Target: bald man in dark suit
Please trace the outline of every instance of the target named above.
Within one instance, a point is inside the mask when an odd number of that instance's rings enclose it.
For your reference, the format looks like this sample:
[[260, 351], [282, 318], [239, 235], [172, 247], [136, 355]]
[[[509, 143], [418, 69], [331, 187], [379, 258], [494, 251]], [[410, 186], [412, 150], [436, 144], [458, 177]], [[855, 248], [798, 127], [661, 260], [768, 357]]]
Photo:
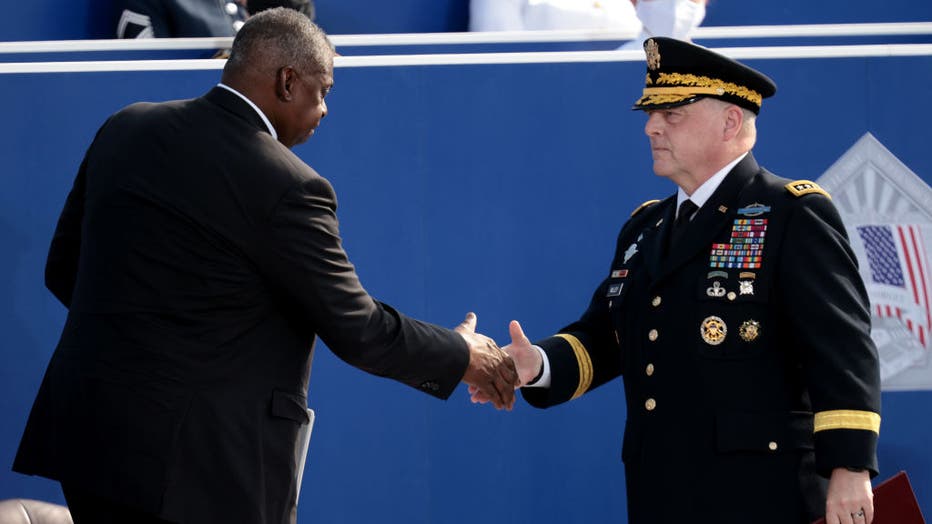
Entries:
[[13, 469], [59, 480], [77, 524], [109, 522], [284, 523], [295, 521], [300, 428], [307, 423], [306, 398], [313, 343], [318, 335], [341, 359], [372, 374], [392, 378], [436, 397], [447, 398], [461, 381], [492, 392], [499, 408], [511, 408], [517, 378], [512, 361], [489, 338], [476, 334], [472, 313], [455, 331], [412, 319], [367, 295], [341, 245], [332, 186], [289, 150], [310, 137], [327, 111], [325, 98], [333, 83], [333, 50], [324, 33], [299, 11], [277, 8], [255, 15], [237, 35], [220, 84], [196, 100], [134, 104], [111, 116], [99, 130], [82, 163], [53, 238], [46, 269], [47, 286], [69, 310], [67, 322], [40, 388]]

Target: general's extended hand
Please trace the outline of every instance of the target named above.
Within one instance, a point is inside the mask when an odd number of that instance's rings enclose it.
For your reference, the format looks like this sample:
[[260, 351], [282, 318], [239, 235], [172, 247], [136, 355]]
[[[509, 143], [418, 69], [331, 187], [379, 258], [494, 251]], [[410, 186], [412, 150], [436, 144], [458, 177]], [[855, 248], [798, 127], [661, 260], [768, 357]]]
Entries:
[[[511, 343], [502, 349], [514, 360], [517, 370], [519, 381], [516, 387], [521, 387], [527, 384], [539, 374], [543, 364], [541, 355], [538, 350], [534, 348], [530, 341], [525, 335], [518, 321], [514, 320], [509, 324], [509, 331], [511, 339]], [[472, 402], [485, 403], [491, 400], [489, 396], [480, 388], [469, 387]]]
[[873, 495], [868, 471], [856, 472], [849, 471], [845, 468], [834, 468], [829, 483], [826, 504], [826, 524], [871, 524], [873, 517]]
[[455, 330], [466, 340], [470, 353], [469, 365], [462, 380], [468, 384], [471, 392], [474, 390], [483, 392], [487, 402], [491, 401], [497, 409], [503, 409], [511, 410], [515, 401], [514, 390], [518, 382], [518, 376], [512, 358], [507, 354], [490, 338], [475, 332], [477, 318], [475, 314], [471, 312], [466, 315], [465, 320]]

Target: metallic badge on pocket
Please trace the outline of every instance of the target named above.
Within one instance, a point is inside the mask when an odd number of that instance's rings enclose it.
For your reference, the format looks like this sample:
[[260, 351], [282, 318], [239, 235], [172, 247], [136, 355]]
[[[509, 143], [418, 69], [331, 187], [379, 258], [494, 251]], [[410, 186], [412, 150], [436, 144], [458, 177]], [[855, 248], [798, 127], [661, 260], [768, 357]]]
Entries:
[[704, 319], [700, 327], [700, 333], [703, 339], [707, 344], [715, 346], [720, 344], [724, 341], [727, 334], [727, 327], [725, 323], [720, 317], [714, 316], [710, 316]]
[[752, 319], [744, 321], [739, 328], [739, 335], [741, 339], [749, 343], [759, 337], [760, 331], [760, 323]]
[[721, 283], [718, 281], [713, 281], [712, 286], [707, 288], [706, 292], [707, 296], [715, 298], [719, 298], [725, 296], [726, 292], [725, 288], [721, 287]]

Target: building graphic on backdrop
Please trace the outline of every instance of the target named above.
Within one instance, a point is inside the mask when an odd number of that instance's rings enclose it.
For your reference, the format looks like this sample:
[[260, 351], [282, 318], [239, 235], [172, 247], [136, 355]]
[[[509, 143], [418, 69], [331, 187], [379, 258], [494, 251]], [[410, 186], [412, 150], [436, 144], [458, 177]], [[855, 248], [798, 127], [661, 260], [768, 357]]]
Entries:
[[932, 274], [926, 247], [932, 245], [932, 189], [878, 141], [869, 132], [860, 139], [819, 178], [818, 183], [829, 192], [845, 223], [871, 301], [872, 337], [879, 349], [883, 389], [888, 390], [932, 389]]

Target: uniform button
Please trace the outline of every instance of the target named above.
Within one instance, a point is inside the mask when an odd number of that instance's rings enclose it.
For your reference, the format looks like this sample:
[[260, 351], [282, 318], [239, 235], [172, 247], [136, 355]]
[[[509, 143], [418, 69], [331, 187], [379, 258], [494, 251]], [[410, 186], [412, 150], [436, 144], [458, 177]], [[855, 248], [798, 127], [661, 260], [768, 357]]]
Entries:
[[227, 2], [224, 7], [228, 15], [233, 16], [237, 14], [238, 12], [238, 7], [235, 3], [231, 2]]
[[646, 367], [646, 375], [648, 376], [652, 376], [654, 372], [655, 368], [653, 364], [649, 363]]
[[651, 342], [656, 341], [659, 335], [658, 331], [655, 329], [651, 329], [648, 334], [648, 337]]
[[653, 411], [656, 407], [656, 403], [655, 399], [651, 398], [648, 398], [645, 402], [645, 408], [649, 411]]
[[775, 441], [771, 441], [768, 445], [769, 450], [774, 451], [775, 451], [778, 449], [778, 445]]
[[731, 291], [733, 292], [728, 292], [727, 297], [729, 301], [733, 301], [735, 300], [737, 296], [735, 292]]
[[243, 26], [245, 22], [240, 20], [238, 20], [233, 23], [233, 28], [235, 32], [238, 32]]
[[660, 296], [654, 296], [651, 302], [652, 306], [657, 307], [661, 304], [662, 300]]

